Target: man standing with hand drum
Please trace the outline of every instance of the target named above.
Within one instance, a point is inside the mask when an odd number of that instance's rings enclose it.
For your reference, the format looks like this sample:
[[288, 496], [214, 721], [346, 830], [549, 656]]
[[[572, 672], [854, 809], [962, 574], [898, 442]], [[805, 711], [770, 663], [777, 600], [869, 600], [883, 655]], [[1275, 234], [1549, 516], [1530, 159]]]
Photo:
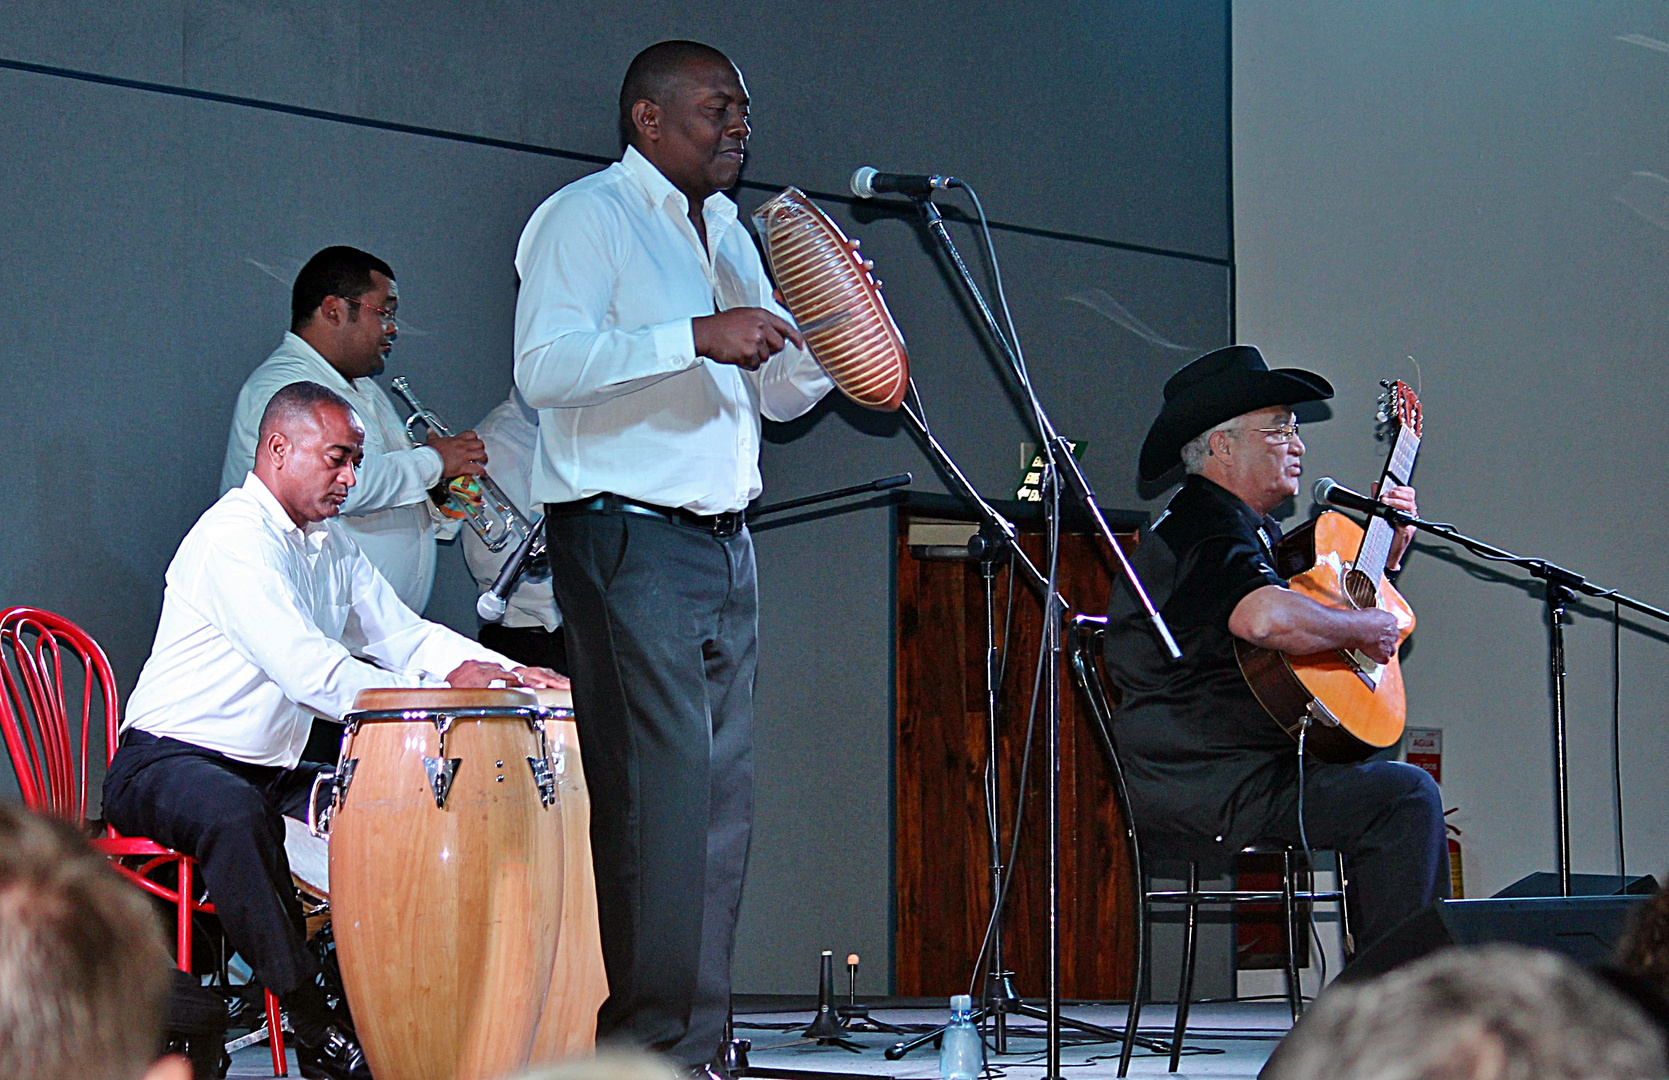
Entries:
[[724, 192], [737, 183], [750, 133], [747, 91], [739, 72], [724, 54], [699, 42], [667, 41], [647, 48], [630, 63], [620, 95], [623, 159], [556, 192], [533, 213], [520, 239], [515, 264], [522, 280], [515, 334], [515, 382], [541, 424], [531, 495], [545, 505], [556, 601], [562, 613], [589, 790], [601, 936], [611, 995], [599, 1011], [598, 1038], [652, 1047], [693, 1071], [707, 1069], [720, 1045], [729, 1003], [731, 954], [751, 829], [752, 793], [751, 732], [757, 632], [756, 565], [743, 511], [761, 489], [758, 461], [761, 419], [789, 420], [809, 410], [831, 387], [773, 294], [757, 250]]

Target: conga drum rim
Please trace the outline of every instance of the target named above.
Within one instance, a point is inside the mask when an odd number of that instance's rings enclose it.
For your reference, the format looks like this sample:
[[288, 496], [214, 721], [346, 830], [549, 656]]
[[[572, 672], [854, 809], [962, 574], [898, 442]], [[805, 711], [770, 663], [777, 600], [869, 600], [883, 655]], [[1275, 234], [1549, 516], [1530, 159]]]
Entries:
[[540, 703], [532, 690], [521, 688], [429, 688], [389, 687], [363, 689], [354, 697], [353, 712], [424, 711], [445, 711], [463, 709], [494, 709], [537, 708]]
[[534, 692], [537, 698], [538, 706], [543, 710], [570, 718], [573, 710], [573, 698], [571, 688], [537, 688]]

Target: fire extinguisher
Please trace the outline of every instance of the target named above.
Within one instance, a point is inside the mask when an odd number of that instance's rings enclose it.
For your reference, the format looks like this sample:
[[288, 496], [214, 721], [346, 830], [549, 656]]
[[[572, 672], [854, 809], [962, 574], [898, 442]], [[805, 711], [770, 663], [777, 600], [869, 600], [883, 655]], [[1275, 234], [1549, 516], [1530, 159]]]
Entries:
[[[1446, 821], [1447, 841], [1451, 880], [1452, 899], [1465, 899], [1462, 850], [1458, 837], [1462, 835], [1462, 830], [1452, 823]], [[1457, 811], [1458, 806], [1444, 811], [1445, 818]]]

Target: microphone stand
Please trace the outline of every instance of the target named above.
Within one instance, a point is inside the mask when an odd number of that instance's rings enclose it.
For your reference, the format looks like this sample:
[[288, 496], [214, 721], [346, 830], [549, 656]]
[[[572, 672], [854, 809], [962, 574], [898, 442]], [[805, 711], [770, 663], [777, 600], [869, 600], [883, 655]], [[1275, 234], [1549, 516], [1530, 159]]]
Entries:
[[806, 496], [786, 500], [749, 510], [746, 516], [749, 521], [768, 515], [857, 495], [907, 486], [913, 482], [913, 475], [907, 471], [899, 474], [877, 479], [861, 484], [844, 487]]
[[1581, 574], [1540, 558], [1522, 556], [1460, 533], [1452, 524], [1428, 521], [1380, 502], [1367, 514], [1381, 517], [1394, 526], [1411, 526], [1453, 542], [1485, 559], [1517, 566], [1543, 582], [1543, 605], [1549, 621], [1549, 668], [1553, 692], [1558, 870], [1561, 897], [1571, 896], [1571, 856], [1564, 619], [1567, 604], [1579, 593], [1611, 602], [1669, 624], [1669, 612], [1589, 581]]
[[[502, 618], [508, 597], [529, 566], [546, 556], [545, 537], [542, 514], [535, 522], [529, 534], [503, 565], [492, 587], [477, 600], [477, 615], [490, 622]], [[913, 479], [912, 474], [905, 472], [864, 483], [771, 504], [749, 511], [746, 516], [750, 521], [766, 515], [865, 493], [876, 492], [909, 485]]]
[[[1056, 1041], [1060, 1024], [1112, 1042], [1124, 1039], [1123, 1031], [1059, 1017], [1057, 997], [1053, 1012], [1026, 1005], [1015, 990], [1011, 973], [1006, 967], [1000, 909], [1014, 868], [1003, 864], [1000, 823], [1001, 790], [998, 763], [998, 668], [995, 638], [995, 564], [1005, 552], [1011, 557], [1011, 574], [1016, 566], [1045, 603], [1044, 631], [1048, 632], [1050, 610], [1066, 611], [1071, 606], [1059, 592], [1049, 593], [1049, 580], [1018, 544], [1018, 531], [1010, 521], [984, 498], [926, 426], [924, 418], [906, 402], [901, 409], [930, 457], [964, 499], [976, 509], [981, 520], [979, 533], [968, 542], [969, 556], [979, 562], [986, 619], [985, 706], [987, 753], [986, 797], [990, 845], [990, 887], [992, 910], [986, 979], [980, 1005], [973, 1015], [974, 1022], [992, 1019], [995, 1051], [1007, 1053], [1008, 1015], [1051, 1021]], [[884, 1052], [887, 1060], [898, 1060], [915, 1049], [942, 1038], [943, 1025], [916, 1037], [893, 1044]], [[1139, 1038], [1135, 1040], [1147, 1049], [1165, 1049], [1156, 1042]], [[1058, 762], [1058, 744], [1051, 740], [1050, 759]], [[1051, 813], [1058, 823], [1058, 811], [1051, 792]], [[1050, 652], [1047, 662], [1058, 663], [1058, 657]]]
[[[1110, 550], [1120, 570], [1168, 655], [1178, 661], [1182, 654], [1163, 619], [1114, 536], [1090, 484], [1035, 393], [1022, 359], [1004, 333], [957, 249], [940, 212], [929, 196], [912, 196], [927, 229], [956, 270], [963, 288], [979, 312], [987, 335], [1002, 351], [1016, 380], [1026, 396], [1045, 462], [1042, 476], [1048, 537], [1058, 537], [1058, 499], [1063, 483], [1083, 507]], [[1060, 951], [1060, 689], [1059, 670], [1062, 659], [1062, 622], [1068, 607], [1054, 605], [1058, 595], [1044, 581], [1043, 651], [1046, 668], [1042, 690], [1046, 712], [1047, 752], [1047, 849], [1048, 853], [1046, 1063], [1043, 1080], [1061, 1079]], [[1057, 565], [1058, 552], [1052, 546], [1047, 559], [1052, 567]]]

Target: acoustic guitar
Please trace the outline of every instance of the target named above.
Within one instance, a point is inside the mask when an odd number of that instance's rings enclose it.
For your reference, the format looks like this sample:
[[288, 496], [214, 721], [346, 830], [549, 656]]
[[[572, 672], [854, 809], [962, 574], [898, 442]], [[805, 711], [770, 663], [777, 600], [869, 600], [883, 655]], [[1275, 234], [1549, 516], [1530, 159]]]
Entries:
[[[1258, 701], [1281, 727], [1296, 740], [1307, 717], [1310, 723], [1304, 746], [1315, 759], [1331, 763], [1353, 763], [1399, 741], [1405, 726], [1406, 704], [1398, 657], [1382, 665], [1356, 650], [1337, 650], [1301, 656], [1260, 648], [1238, 639], [1234, 642], [1240, 668]], [[1384, 576], [1396, 530], [1382, 518], [1370, 517], [1366, 529], [1344, 514], [1328, 510], [1286, 536], [1274, 546], [1275, 569], [1295, 591], [1334, 608], [1355, 609], [1377, 606], [1397, 617], [1399, 647], [1415, 627], [1412, 609]], [[1421, 407], [1414, 390], [1399, 381], [1386, 384], [1378, 415], [1393, 445], [1377, 491], [1408, 483], [1419, 447], [1422, 425]]]

